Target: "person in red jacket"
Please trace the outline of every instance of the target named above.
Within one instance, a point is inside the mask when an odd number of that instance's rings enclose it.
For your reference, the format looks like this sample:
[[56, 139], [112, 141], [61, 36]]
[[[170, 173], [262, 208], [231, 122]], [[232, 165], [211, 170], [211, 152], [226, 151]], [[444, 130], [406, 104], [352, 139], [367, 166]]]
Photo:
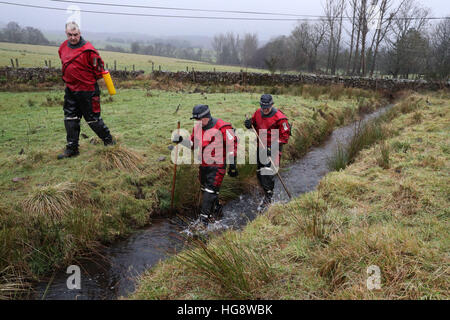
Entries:
[[64, 153], [58, 156], [58, 160], [79, 155], [78, 144], [80, 132], [80, 120], [83, 117], [93, 131], [101, 138], [105, 145], [110, 145], [115, 143], [108, 128], [103, 121], [100, 115], [100, 90], [96, 80], [101, 78], [104, 71], [104, 63], [96, 49], [87, 41], [81, 37], [81, 32], [78, 26], [75, 22], [70, 22], [66, 24], [66, 30], [67, 40], [62, 43], [58, 51], [62, 64], [62, 78], [66, 85], [63, 110], [64, 110], [64, 122], [67, 135], [67, 144]]
[[[263, 143], [258, 140], [257, 173], [257, 177], [260, 184], [264, 191], [265, 196], [261, 204], [265, 207], [271, 203], [273, 195], [276, 171], [279, 167], [283, 146], [288, 143], [290, 135], [290, 126], [288, 122], [288, 118], [279, 110], [275, 109], [272, 96], [268, 94], [261, 95], [260, 104], [261, 108], [256, 111], [251, 119], [245, 120], [244, 124], [247, 129], [255, 129]], [[275, 169], [272, 165], [268, 157], [272, 159]], [[272, 154], [272, 145], [273, 151], [279, 154]], [[278, 148], [274, 147], [276, 142]], [[277, 134], [274, 130], [279, 130]]]
[[175, 143], [180, 143], [189, 148], [194, 149], [198, 148], [199, 152], [198, 156], [201, 157], [201, 164], [199, 170], [199, 177], [201, 185], [202, 195], [202, 202], [200, 212], [200, 220], [205, 224], [221, 217], [221, 206], [218, 200], [219, 191], [226, 172], [226, 165], [229, 164], [228, 173], [231, 177], [235, 177], [239, 174], [236, 167], [237, 145], [237, 139], [231, 124], [226, 122], [221, 119], [213, 118], [208, 105], [198, 105], [193, 108], [193, 115], [191, 119], [197, 120], [189, 141], [183, 140], [183, 136], [175, 135], [173, 141]]

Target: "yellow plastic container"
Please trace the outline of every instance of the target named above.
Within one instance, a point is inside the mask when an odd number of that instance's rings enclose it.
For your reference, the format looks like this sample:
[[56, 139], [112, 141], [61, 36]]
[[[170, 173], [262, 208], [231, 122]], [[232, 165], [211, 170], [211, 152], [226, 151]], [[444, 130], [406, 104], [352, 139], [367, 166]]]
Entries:
[[114, 95], [116, 94], [116, 90], [115, 88], [110, 74], [109, 71], [105, 71], [103, 74], [103, 77], [109, 93], [110, 95]]

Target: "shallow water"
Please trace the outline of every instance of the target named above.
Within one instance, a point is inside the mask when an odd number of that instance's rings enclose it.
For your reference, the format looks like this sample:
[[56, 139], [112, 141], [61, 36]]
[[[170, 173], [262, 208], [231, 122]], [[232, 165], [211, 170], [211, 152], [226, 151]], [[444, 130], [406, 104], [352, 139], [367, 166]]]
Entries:
[[[87, 300], [116, 299], [122, 296], [126, 296], [134, 291], [136, 278], [159, 261], [181, 250], [184, 242], [182, 235], [191, 232], [180, 219], [156, 219], [148, 228], [140, 230], [125, 240], [119, 241], [101, 251], [104, 258], [93, 261], [79, 261], [78, 264], [81, 268], [81, 289], [68, 290], [66, 282], [69, 276], [65, 271], [57, 272], [52, 279], [39, 283], [35, 288], [34, 299], [71, 299]], [[286, 168], [279, 172], [293, 197], [314, 190], [321, 178], [329, 172], [327, 162], [334, 152], [338, 143], [347, 144], [355, 130], [356, 122], [348, 126], [336, 129], [332, 134], [322, 145], [313, 148], [303, 157]], [[230, 228], [237, 229], [241, 228], [258, 215], [257, 208], [261, 199], [261, 194], [255, 191], [255, 194], [246, 194], [230, 202], [224, 207], [222, 220], [208, 226], [208, 231], [221, 230]], [[276, 179], [274, 201], [287, 202], [289, 199], [280, 182]], [[364, 122], [377, 117], [386, 111], [390, 105], [364, 117]]]

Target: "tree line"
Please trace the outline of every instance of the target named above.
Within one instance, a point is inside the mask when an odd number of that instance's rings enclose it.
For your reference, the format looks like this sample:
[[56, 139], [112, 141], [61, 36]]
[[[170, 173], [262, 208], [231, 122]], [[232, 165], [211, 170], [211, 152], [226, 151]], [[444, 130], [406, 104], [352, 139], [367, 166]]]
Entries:
[[32, 27], [28, 27], [22, 28], [18, 23], [14, 22], [9, 22], [6, 27], [0, 30], [0, 41], [5, 42], [19, 43], [41, 45], [49, 45], [50, 41], [46, 38], [40, 30]]
[[[136, 42], [132, 42], [130, 50], [131, 53], [140, 54], [160, 56], [182, 59], [192, 60], [197, 61], [212, 62], [213, 57], [213, 53], [209, 50], [205, 50], [202, 48], [195, 48], [190, 46], [189, 42], [185, 41], [179, 44], [175, 43], [156, 41], [157, 42], [146, 43]], [[108, 46], [104, 48], [108, 50]]]
[[447, 79], [450, 74], [450, 18], [443, 19], [434, 24], [430, 23], [430, 9], [424, 7], [416, 0], [323, 0], [323, 17], [319, 21], [298, 23], [289, 35], [283, 35], [272, 39], [259, 47], [258, 35], [254, 34], [246, 34], [242, 37], [233, 33], [219, 34], [214, 37], [213, 46], [216, 53], [216, 63], [268, 69], [272, 72], [293, 70], [334, 75], [339, 74], [354, 76], [371, 76], [382, 74], [405, 78], [421, 76], [436, 79]]

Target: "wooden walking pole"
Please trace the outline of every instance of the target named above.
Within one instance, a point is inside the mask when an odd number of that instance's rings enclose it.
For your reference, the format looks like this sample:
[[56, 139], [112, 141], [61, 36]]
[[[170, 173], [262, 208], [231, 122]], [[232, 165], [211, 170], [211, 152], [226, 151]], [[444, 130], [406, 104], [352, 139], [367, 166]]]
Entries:
[[[177, 165], [178, 153], [178, 144], [176, 144], [175, 149], [175, 160], [174, 169], [173, 180], [171, 196], [171, 211], [173, 214], [174, 206], [173, 208], [174, 202], [174, 196], [176, 180]], [[177, 128], [177, 133], [179, 136], [180, 130], [180, 121], [178, 121]]]
[[[280, 175], [278, 169], [276, 173], [283, 187], [288, 195], [291, 200], [292, 198], [292, 196]], [[266, 146], [264, 144], [258, 134], [252, 123], [252, 128], [262, 146], [267, 150]], [[269, 158], [270, 162], [271, 162], [272, 166], [276, 168], [275, 164], [273, 163], [271, 155]], [[248, 116], [246, 114], [246, 119], [249, 120]]]

